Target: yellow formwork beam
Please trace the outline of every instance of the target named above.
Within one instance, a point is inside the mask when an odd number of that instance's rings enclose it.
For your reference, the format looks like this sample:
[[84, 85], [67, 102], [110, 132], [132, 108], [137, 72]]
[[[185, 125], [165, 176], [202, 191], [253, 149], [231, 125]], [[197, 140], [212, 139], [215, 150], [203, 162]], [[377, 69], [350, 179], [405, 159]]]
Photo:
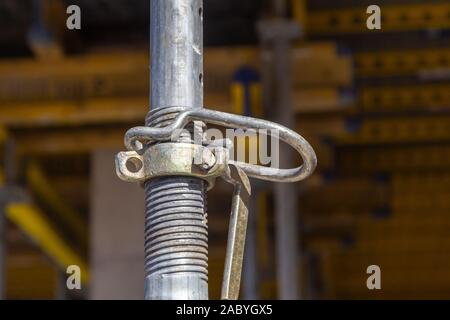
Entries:
[[[39, 61], [27, 59], [0, 61], [0, 104], [54, 100], [59, 101], [82, 101], [89, 98], [128, 97], [147, 96], [148, 86], [148, 53], [139, 52], [105, 53], [94, 53], [78, 56], [68, 57], [55, 61]], [[260, 50], [255, 47], [239, 47], [231, 49], [220, 48], [208, 49], [205, 54], [205, 72], [208, 76], [208, 81], [205, 87], [206, 95], [215, 93], [228, 94], [229, 87], [232, 82], [235, 71], [244, 66], [258, 69], [260, 65]], [[307, 84], [320, 78], [329, 81], [350, 81], [349, 72], [344, 72], [346, 68], [351, 70], [351, 61], [329, 53], [335, 46], [326, 42], [313, 45], [296, 48], [293, 53], [294, 66], [301, 70], [306, 66], [317, 65], [315, 69], [309, 68], [308, 73], [296, 73], [294, 78], [299, 85]], [[331, 73], [337, 67], [340, 72]], [[322, 50], [324, 54], [316, 54]]]
[[297, 49], [292, 52], [293, 58], [292, 71], [294, 90], [301, 88], [310, 88], [315, 86], [338, 87], [343, 88], [352, 86], [354, 78], [354, 68], [353, 57], [349, 55], [337, 55], [337, 53], [332, 57], [323, 56], [319, 55], [314, 58], [306, 58], [301, 56], [304, 54], [301, 49]]
[[[89, 272], [87, 262], [76, 252], [66, 242], [54, 228], [54, 227], [41, 211], [36, 207], [30, 204], [20, 203], [11, 203], [6, 206], [5, 212], [8, 218], [26, 233], [30, 238], [34, 240], [38, 247], [55, 261], [59, 267], [65, 270], [70, 265], [76, 265], [80, 267], [81, 271], [81, 279], [83, 283], [87, 284], [89, 279]], [[77, 236], [82, 237], [86, 242], [87, 238], [87, 229], [79, 220], [75, 213], [63, 203], [53, 191], [50, 186], [36, 166], [30, 166], [27, 170], [27, 180], [37, 193], [49, 206], [53, 208], [72, 226]], [[0, 186], [4, 183], [2, 176], [2, 172], [0, 169]]]
[[[148, 54], [143, 52], [96, 53], [64, 58], [60, 60], [42, 61], [18, 59], [0, 62], [0, 123], [10, 126], [35, 126], [92, 124], [98, 122], [124, 122], [141, 121], [148, 104]], [[335, 44], [329, 42], [299, 47], [293, 51], [294, 82], [298, 91], [318, 84], [343, 87], [351, 85], [353, 80], [353, 66], [351, 57], [338, 55]], [[231, 111], [232, 101], [229, 88], [232, 83], [234, 73], [243, 66], [259, 69], [261, 51], [254, 46], [229, 49], [220, 48], [208, 49], [205, 55], [205, 74], [209, 75], [205, 88], [205, 104], [215, 108], [220, 107], [224, 110]]]
[[[350, 8], [309, 11], [307, 19], [307, 33], [310, 35], [326, 35], [366, 33], [371, 32], [408, 31], [413, 31], [435, 29], [450, 29], [450, 18], [449, 14], [450, 7], [450, 3], [446, 2], [432, 1], [423, 1], [423, 3], [388, 5], [380, 5], [382, 13], [382, 30], [369, 30], [366, 25], [366, 21], [369, 16], [366, 12], [368, 6]], [[302, 16], [297, 18], [301, 20]]]
[[336, 138], [336, 142], [341, 145], [388, 144], [425, 142], [450, 142], [450, 117], [446, 115], [433, 115], [431, 116], [392, 117], [386, 118], [370, 118], [362, 121], [361, 126], [357, 133], [353, 134], [349, 133]]
[[81, 271], [81, 279], [83, 283], [88, 283], [89, 277], [89, 272], [87, 263], [79, 254], [75, 252], [55, 230], [43, 213], [36, 207], [29, 204], [19, 203], [11, 203], [6, 206], [6, 213], [8, 218], [17, 225], [47, 254], [64, 270], [71, 265], [76, 265], [80, 267]]
[[124, 127], [92, 128], [75, 128], [72, 130], [58, 130], [50, 132], [37, 132], [37, 131], [17, 133], [15, 136], [17, 145], [16, 150], [19, 155], [28, 154], [38, 155], [53, 154], [62, 154], [87, 153], [101, 148], [110, 149], [120, 148], [123, 144], [123, 137], [127, 129], [125, 125]]
[[[117, 123], [130, 123], [139, 122], [144, 118], [147, 111], [148, 97], [142, 96], [138, 97], [118, 98], [95, 98], [82, 101], [58, 101], [23, 103], [12, 103], [0, 106], [0, 123], [16, 128], [33, 127], [64, 126], [76, 126], [94, 124]], [[321, 88], [299, 89], [294, 91], [294, 107], [297, 112], [318, 112], [339, 110], [352, 105], [352, 100], [335, 87], [323, 87]], [[237, 105], [232, 103], [232, 95], [238, 94], [240, 89], [234, 85], [230, 97], [221, 94], [205, 97], [206, 105], [211, 106], [215, 109], [230, 112]], [[253, 86], [252, 95], [256, 96], [260, 90]]]
[[436, 84], [421, 84], [402, 86], [363, 87], [360, 92], [359, 103], [363, 110], [370, 112], [404, 110], [404, 111], [422, 109], [450, 109], [450, 83], [438, 83]]
[[[345, 172], [362, 172], [366, 173], [385, 172], [391, 172], [409, 170], [425, 170], [431, 167], [437, 170], [450, 169], [450, 144], [444, 145], [408, 146], [385, 148], [353, 148], [338, 151], [337, 162], [340, 169]], [[436, 181], [442, 178], [434, 180]]]
[[60, 196], [50, 183], [45, 175], [36, 163], [30, 163], [26, 169], [26, 177], [28, 185], [31, 190], [41, 201], [45, 203], [47, 207], [55, 213], [61, 221], [63, 223], [74, 233], [78, 242], [86, 247], [88, 240], [88, 233], [89, 233], [87, 224], [83, 221], [80, 214], [73, 209]]
[[[16, 143], [16, 150], [19, 155], [27, 154], [32, 155], [87, 153], [100, 148], [108, 148], [113, 149], [123, 147], [123, 137], [125, 133], [134, 122], [127, 121], [120, 124], [120, 120], [111, 123], [103, 122], [98, 118], [99, 124], [103, 123], [103, 126], [72, 127], [44, 129], [42, 130], [16, 130], [14, 136]], [[327, 135], [335, 136], [346, 132], [347, 128], [341, 114], [334, 114], [331, 116], [327, 115], [323, 117], [314, 115], [306, 120], [304, 119], [298, 123], [297, 130], [307, 136], [309, 140], [316, 140], [315, 145], [321, 146], [320, 140], [317, 135]], [[32, 126], [31, 122], [20, 122], [21, 120], [17, 118], [17, 126], [21, 127], [26, 126]], [[322, 161], [324, 156], [331, 159], [327, 148], [322, 148]], [[142, 116], [135, 123], [138, 124], [142, 120]]]
[[352, 107], [354, 104], [354, 97], [341, 91], [339, 88], [333, 87], [314, 87], [309, 89], [295, 90], [293, 93], [293, 107], [296, 113], [319, 113], [333, 111], [340, 111], [346, 108]]
[[443, 48], [428, 48], [420, 49], [398, 50], [359, 53], [355, 55], [356, 75], [362, 77], [400, 76], [424, 75], [428, 72], [450, 69], [450, 48], [445, 47]]
[[10, 103], [0, 106], [0, 122], [11, 127], [43, 127], [56, 125], [61, 126], [76, 126], [100, 123], [116, 123], [121, 122], [125, 123], [136, 122], [142, 120], [148, 110], [148, 97], [142, 96], [141, 97], [113, 98], [94, 98], [81, 101], [63, 101], [53, 100], [46, 102], [14, 103]]
[[66, 58], [60, 60], [40, 61], [28, 59], [2, 61], [0, 65], [0, 105], [7, 105], [11, 103], [36, 103], [40, 101], [68, 101], [81, 102], [89, 98], [127, 97], [144, 95], [148, 89], [148, 58], [144, 53], [108, 54], [95, 53], [81, 56]]

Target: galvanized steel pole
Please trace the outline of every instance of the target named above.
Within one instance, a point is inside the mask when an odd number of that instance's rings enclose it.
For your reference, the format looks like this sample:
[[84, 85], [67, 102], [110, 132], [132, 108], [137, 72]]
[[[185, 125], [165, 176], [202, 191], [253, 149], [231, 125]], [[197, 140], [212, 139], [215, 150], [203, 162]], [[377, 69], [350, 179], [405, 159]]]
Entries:
[[[204, 300], [208, 299], [208, 238], [205, 183], [202, 179], [181, 177], [167, 177], [148, 181], [145, 185], [146, 198], [145, 247], [145, 268], [146, 272], [145, 289], [145, 298], [149, 300]], [[148, 126], [159, 127], [167, 125], [176, 115], [165, 113], [164, 109], [176, 106], [195, 108], [203, 108], [203, 0], [151, 0], [151, 111], [146, 121]], [[183, 141], [192, 140], [192, 136], [182, 136]]]

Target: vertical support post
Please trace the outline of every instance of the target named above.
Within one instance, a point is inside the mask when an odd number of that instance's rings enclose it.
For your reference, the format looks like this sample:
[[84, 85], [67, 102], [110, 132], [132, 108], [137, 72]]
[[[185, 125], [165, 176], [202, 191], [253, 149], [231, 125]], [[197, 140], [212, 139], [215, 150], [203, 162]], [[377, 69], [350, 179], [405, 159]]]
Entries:
[[[270, 92], [271, 102], [277, 107], [274, 111], [276, 122], [290, 128], [295, 128], [296, 124], [294, 112], [292, 106], [292, 69], [291, 44], [294, 39], [300, 36], [300, 27], [295, 23], [286, 19], [287, 9], [287, 4], [285, 0], [273, 0], [273, 8], [276, 18], [272, 20], [264, 21], [260, 24], [260, 32], [265, 50], [270, 53], [271, 70], [264, 72], [265, 76], [273, 79], [263, 81], [266, 85], [270, 84], [275, 88], [264, 88]], [[298, 190], [295, 186], [284, 184], [275, 184], [276, 255], [278, 298], [285, 300], [294, 300], [300, 297], [299, 287], [299, 232], [298, 209]], [[284, 145], [280, 145], [280, 168], [292, 167], [294, 163], [294, 155], [291, 149]]]
[[[298, 270], [299, 262], [298, 258], [299, 251], [298, 198], [298, 189], [290, 185], [282, 184], [275, 185], [276, 225], [276, 242], [278, 267], [277, 272], [279, 296], [282, 299], [297, 299], [299, 294], [298, 288], [299, 284]], [[289, 64], [284, 61], [289, 61], [285, 52], [288, 46], [277, 46], [275, 50], [277, 59], [276, 78], [279, 84], [278, 107], [280, 117], [277, 122], [288, 127], [293, 128], [292, 121], [295, 118], [290, 111], [290, 100], [288, 91], [290, 80], [287, 80], [290, 71], [284, 67]], [[290, 167], [293, 161], [291, 151], [280, 145], [280, 168]]]
[[[205, 183], [199, 179], [180, 177], [168, 177], [149, 181], [145, 185], [146, 198], [145, 221], [145, 298], [149, 300], [208, 300], [208, 237]], [[176, 106], [195, 108], [203, 108], [203, 0], [151, 0], [151, 37], [150, 41], [151, 53], [151, 107], [152, 111], [165, 109]], [[159, 119], [156, 124], [147, 120], [147, 125], [158, 125], [163, 119]]]
[[[275, 184], [276, 232], [277, 263], [278, 293], [280, 298], [292, 300], [299, 298], [299, 278], [298, 274], [299, 264], [299, 250], [298, 189], [292, 185], [282, 184]], [[291, 64], [290, 45], [288, 41], [276, 41], [274, 48], [275, 70], [275, 82], [278, 83], [277, 90], [277, 105], [278, 115], [276, 122], [291, 128], [295, 128], [295, 115], [292, 108], [292, 97]], [[280, 167], [283, 168], [291, 167], [294, 161], [292, 151], [284, 145], [280, 145]]]

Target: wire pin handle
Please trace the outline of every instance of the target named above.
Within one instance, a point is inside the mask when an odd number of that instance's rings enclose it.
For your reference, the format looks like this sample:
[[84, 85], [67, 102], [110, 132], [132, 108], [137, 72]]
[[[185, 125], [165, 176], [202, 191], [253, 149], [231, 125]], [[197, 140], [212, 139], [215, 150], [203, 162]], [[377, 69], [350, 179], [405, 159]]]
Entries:
[[175, 131], [182, 129], [189, 123], [195, 121], [200, 121], [229, 128], [268, 130], [269, 133], [277, 131], [280, 140], [288, 144], [292, 147], [299, 153], [303, 160], [303, 165], [296, 168], [284, 169], [267, 167], [229, 160], [230, 162], [243, 170], [248, 176], [266, 181], [286, 183], [289, 182], [297, 182], [308, 178], [314, 171], [317, 165], [317, 157], [311, 145], [300, 135], [288, 128], [270, 121], [237, 115], [206, 109], [188, 109], [190, 110], [181, 111], [170, 125], [162, 128], [142, 127], [136, 127], [129, 130], [125, 136], [125, 145], [129, 151], [139, 151], [141, 147], [138, 142], [142, 145], [156, 141], [162, 141], [170, 139]]

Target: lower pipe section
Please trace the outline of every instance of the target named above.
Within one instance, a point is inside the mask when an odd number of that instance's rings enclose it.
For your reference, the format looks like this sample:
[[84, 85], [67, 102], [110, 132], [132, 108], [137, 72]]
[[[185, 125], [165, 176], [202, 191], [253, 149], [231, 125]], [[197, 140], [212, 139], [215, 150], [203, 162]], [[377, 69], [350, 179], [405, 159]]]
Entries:
[[208, 230], [207, 223], [205, 182], [199, 179], [179, 177], [169, 177], [150, 181], [145, 184], [146, 199], [145, 234], [145, 299], [150, 300], [208, 300]]

